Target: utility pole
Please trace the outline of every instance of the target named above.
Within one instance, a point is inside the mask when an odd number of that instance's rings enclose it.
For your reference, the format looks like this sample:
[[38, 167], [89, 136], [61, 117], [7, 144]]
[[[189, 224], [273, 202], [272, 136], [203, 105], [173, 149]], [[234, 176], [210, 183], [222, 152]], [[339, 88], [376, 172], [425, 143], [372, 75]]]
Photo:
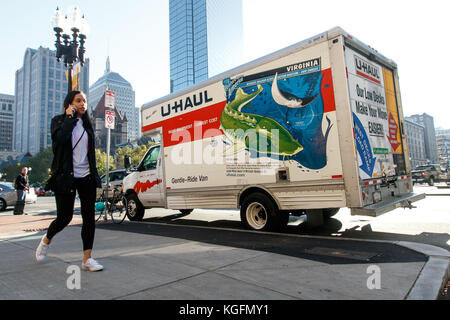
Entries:
[[[115, 114], [114, 110], [115, 102], [115, 92], [106, 89], [105, 94], [105, 128], [107, 129], [106, 162], [106, 197], [107, 205], [109, 205], [109, 194], [108, 196], [109, 190], [109, 165], [110, 147], [111, 133], [111, 129], [114, 129], [115, 121]], [[105, 213], [105, 220], [107, 215]]]

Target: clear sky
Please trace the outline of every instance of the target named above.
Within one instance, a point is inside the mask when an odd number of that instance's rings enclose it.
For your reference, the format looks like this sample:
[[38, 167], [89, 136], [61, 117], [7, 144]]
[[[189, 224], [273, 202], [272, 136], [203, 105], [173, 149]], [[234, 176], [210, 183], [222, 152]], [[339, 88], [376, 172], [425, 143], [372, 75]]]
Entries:
[[[340, 0], [305, 1], [301, 0], [244, 0], [244, 63], [338, 26], [397, 63], [399, 68], [400, 86], [405, 115], [425, 112], [433, 116], [436, 127], [450, 128], [450, 93], [448, 82], [450, 71], [449, 55], [450, 43], [448, 36], [450, 29], [450, 0], [409, 1], [395, 0]], [[53, 49], [55, 39], [51, 24], [51, 18], [57, 6], [65, 13], [71, 5], [78, 5], [91, 26], [91, 32], [86, 44], [86, 56], [90, 58], [90, 85], [104, 73], [107, 55], [111, 56], [111, 70], [117, 72], [131, 83], [136, 93], [136, 105], [139, 106], [169, 93], [169, 23], [168, 0], [77, 0], [42, 0], [38, 1], [22, 0], [9, 1], [0, 0], [0, 93], [14, 94], [15, 71], [22, 66], [26, 47], [35, 48], [41, 46]], [[233, 40], [224, 38], [232, 46]]]

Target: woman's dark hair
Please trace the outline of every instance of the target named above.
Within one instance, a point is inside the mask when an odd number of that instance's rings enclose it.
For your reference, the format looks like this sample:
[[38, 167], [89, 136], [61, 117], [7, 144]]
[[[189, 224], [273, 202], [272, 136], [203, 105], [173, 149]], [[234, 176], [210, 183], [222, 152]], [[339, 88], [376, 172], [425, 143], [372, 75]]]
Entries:
[[[63, 108], [64, 106], [64, 111], [72, 104], [74, 99], [77, 94], [81, 94], [85, 95], [85, 93], [81, 91], [75, 90], [68, 93], [65, 98], [64, 101]], [[83, 125], [84, 126], [88, 125], [88, 126], [92, 128], [92, 122], [89, 116], [88, 111], [87, 109], [86, 112], [82, 115]]]

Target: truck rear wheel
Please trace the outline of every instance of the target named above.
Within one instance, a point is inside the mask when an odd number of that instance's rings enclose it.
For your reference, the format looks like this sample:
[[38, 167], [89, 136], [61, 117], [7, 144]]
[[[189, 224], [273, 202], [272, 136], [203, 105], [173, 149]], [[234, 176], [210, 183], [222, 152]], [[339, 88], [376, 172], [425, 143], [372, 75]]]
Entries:
[[125, 196], [126, 200], [126, 213], [130, 221], [142, 221], [143, 218], [145, 213], [145, 209], [139, 200], [136, 194], [134, 193], [130, 193]]
[[286, 219], [282, 219], [286, 216], [282, 217], [275, 203], [267, 196], [261, 193], [253, 193], [245, 198], [241, 206], [240, 214], [242, 223], [247, 229], [265, 231], [279, 229]]
[[431, 176], [428, 181], [429, 186], [434, 186], [434, 178], [435, 177]]
[[323, 209], [323, 218], [325, 219], [329, 219], [336, 214], [337, 214], [340, 209], [341, 208], [325, 208], [327, 209]]

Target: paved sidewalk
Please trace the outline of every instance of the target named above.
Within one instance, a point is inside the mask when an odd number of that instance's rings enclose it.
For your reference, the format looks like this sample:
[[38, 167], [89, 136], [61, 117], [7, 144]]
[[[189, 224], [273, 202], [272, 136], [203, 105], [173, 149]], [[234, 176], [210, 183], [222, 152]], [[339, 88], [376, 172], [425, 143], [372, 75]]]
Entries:
[[[42, 263], [35, 262], [35, 249], [45, 231], [39, 231], [40, 227], [45, 228], [51, 220], [39, 215], [40, 223], [34, 217], [20, 216], [24, 222], [15, 221], [10, 217], [0, 217], [0, 228], [6, 228], [5, 218], [12, 222], [8, 234], [3, 233], [0, 243], [0, 299], [22, 300], [27, 299], [101, 300], [122, 299], [197, 300], [321, 300], [436, 299], [445, 281], [449, 263], [449, 252], [441, 248], [415, 243], [348, 240], [317, 237], [161, 224], [124, 222], [121, 226], [107, 223], [97, 225], [93, 256], [106, 267], [99, 273], [80, 272], [80, 289], [72, 289], [82, 258], [80, 228], [74, 215], [73, 226], [67, 228], [55, 237], [50, 248], [48, 259]], [[25, 226], [38, 231], [17, 231]]]
[[[55, 215], [38, 215], [40, 216], [32, 215], [6, 215], [0, 217], [0, 240], [4, 237], [8, 238], [10, 234], [14, 233], [21, 234], [24, 232], [38, 231], [42, 231], [47, 229], [51, 222], [55, 219]], [[78, 225], [82, 223], [82, 217], [75, 215], [69, 225]]]

